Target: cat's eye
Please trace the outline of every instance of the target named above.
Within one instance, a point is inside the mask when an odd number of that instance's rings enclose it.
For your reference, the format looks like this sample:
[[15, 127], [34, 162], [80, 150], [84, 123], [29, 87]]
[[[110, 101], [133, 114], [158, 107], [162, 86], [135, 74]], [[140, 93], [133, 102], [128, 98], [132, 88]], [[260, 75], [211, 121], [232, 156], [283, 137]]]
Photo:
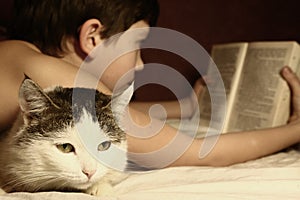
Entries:
[[106, 141], [101, 143], [98, 145], [98, 151], [105, 151], [109, 149], [111, 145], [111, 142], [110, 141]]
[[66, 144], [59, 144], [55, 146], [60, 150], [60, 151], [64, 153], [68, 153], [75, 152], [75, 148], [73, 147], [74, 146], [68, 143], [64, 143]]

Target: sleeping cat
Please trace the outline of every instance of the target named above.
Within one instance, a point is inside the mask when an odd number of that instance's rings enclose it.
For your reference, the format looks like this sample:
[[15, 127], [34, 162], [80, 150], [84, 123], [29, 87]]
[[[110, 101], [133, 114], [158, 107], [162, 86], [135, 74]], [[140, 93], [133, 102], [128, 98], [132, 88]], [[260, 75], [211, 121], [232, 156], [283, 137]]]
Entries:
[[[20, 87], [19, 96], [21, 112], [12, 129], [3, 135], [0, 142], [0, 187], [7, 192], [24, 191], [30, 192], [56, 190], [59, 191], [83, 191], [90, 194], [97, 195], [103, 195], [111, 192], [112, 186], [117, 183], [127, 175], [112, 169], [97, 161], [87, 152], [78, 135], [78, 131], [74, 125], [80, 123], [84, 126], [85, 120], [89, 121], [86, 126], [90, 124], [97, 124], [99, 134], [103, 134], [109, 139], [99, 144], [98, 151], [106, 151], [114, 144], [126, 150], [126, 135], [117, 124], [111, 108], [112, 97], [91, 89], [54, 87], [54, 89], [43, 90], [34, 82], [30, 79], [26, 78]], [[72, 108], [72, 96], [73, 92], [77, 92], [82, 98], [74, 103]], [[91, 93], [94, 94], [95, 102], [85, 97]]]

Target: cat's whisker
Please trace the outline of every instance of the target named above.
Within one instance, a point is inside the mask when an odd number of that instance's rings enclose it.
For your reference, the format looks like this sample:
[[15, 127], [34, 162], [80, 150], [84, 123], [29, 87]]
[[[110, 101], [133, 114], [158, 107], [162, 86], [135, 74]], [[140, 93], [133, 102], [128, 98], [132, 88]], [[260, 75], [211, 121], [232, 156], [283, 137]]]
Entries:
[[[58, 177], [55, 178], [42, 181], [44, 182], [40, 184], [36, 187], [35, 187], [34, 191], [35, 189], [36, 192], [41, 190], [46, 187], [54, 183], [58, 182], [58, 180], [64, 180], [62, 179], [61, 179]], [[54, 187], [53, 189], [55, 189]]]
[[61, 182], [61, 184], [57, 186], [60, 188], [69, 188], [70, 187], [68, 182]]
[[16, 186], [24, 186], [28, 185], [30, 189], [32, 192], [36, 192], [42, 190], [48, 186], [54, 183], [65, 180], [59, 177], [50, 177], [48, 176], [47, 178], [45, 177], [44, 176], [42, 180], [41, 177], [31, 177], [27, 179], [22, 180], [24, 181], [19, 181], [19, 183], [20, 185], [17, 184]]
[[59, 179], [64, 180], [60, 177], [52, 177], [48, 175], [52, 173], [50, 173], [46, 171], [42, 172], [38, 172], [38, 171], [33, 174], [31, 174], [24, 172], [22, 178], [18, 178], [15, 174], [14, 177], [15, 178], [13, 178], [5, 184], [2, 186], [5, 187], [9, 185], [10, 185], [13, 187], [21, 187], [28, 185], [32, 186], [37, 185], [42, 185], [40, 184], [35, 184], [38, 183], [43, 183], [43, 184], [48, 181], [45, 180], [51, 180], [51, 182], [55, 179]]
[[4, 186], [8, 186], [9, 185], [14, 188], [17, 188], [21, 186], [29, 185], [33, 185], [33, 183], [35, 183], [39, 181], [41, 181], [40, 177], [28, 177], [24, 176], [24, 177], [21, 178], [23, 179], [16, 179], [18, 178], [11, 180], [12, 181], [6, 183]]

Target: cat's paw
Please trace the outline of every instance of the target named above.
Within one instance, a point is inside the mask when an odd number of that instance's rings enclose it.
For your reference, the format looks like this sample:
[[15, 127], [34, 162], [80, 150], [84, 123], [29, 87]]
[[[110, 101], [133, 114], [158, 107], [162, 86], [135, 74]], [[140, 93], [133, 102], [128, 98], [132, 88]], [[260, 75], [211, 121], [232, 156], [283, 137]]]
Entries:
[[97, 183], [95, 184], [89, 188], [87, 189], [85, 193], [96, 196], [112, 196], [113, 194], [113, 186], [111, 184], [107, 183]]
[[0, 187], [0, 195], [3, 195], [7, 193], [2, 189]]

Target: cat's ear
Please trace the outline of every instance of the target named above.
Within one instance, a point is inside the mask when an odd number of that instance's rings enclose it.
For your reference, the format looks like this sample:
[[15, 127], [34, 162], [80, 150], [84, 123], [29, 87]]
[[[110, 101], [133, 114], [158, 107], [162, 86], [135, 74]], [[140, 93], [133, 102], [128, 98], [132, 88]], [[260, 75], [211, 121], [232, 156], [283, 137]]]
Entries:
[[25, 78], [22, 83], [19, 90], [19, 103], [21, 110], [26, 114], [24, 115], [30, 116], [35, 115], [43, 111], [52, 101], [48, 95], [43, 91], [41, 87], [28, 77], [25, 74]]
[[131, 83], [126, 89], [122, 91], [117, 93], [113, 93], [112, 98], [112, 110], [115, 116], [120, 123], [126, 111], [126, 109], [132, 97], [134, 90], [134, 83]]

